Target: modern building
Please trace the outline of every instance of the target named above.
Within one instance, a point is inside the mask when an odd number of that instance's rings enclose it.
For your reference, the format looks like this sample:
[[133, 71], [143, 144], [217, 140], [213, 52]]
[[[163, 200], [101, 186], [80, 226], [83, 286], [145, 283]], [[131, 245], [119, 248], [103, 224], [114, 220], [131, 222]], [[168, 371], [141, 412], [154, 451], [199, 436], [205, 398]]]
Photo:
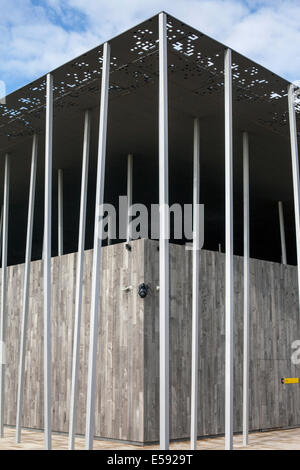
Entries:
[[[92, 448], [93, 436], [142, 444], [160, 441], [162, 448], [168, 448], [170, 439], [190, 439], [194, 448], [197, 436], [226, 434], [226, 449], [232, 448], [232, 432], [244, 432], [245, 443], [249, 431], [300, 426], [300, 385], [281, 383], [281, 379], [300, 376], [295, 353], [300, 334], [298, 272], [300, 249], [300, 218], [298, 148], [299, 101], [296, 87], [277, 75], [166, 13], [161, 13], [7, 96], [0, 108], [0, 165], [2, 202], [1, 337], [6, 354], [0, 365], [0, 434], [4, 425], [16, 426], [19, 441], [21, 427], [45, 429], [45, 448], [51, 448], [51, 431], [70, 432], [69, 446], [74, 447], [74, 434], [85, 434], [87, 448]], [[132, 203], [143, 203], [151, 213], [151, 204], [160, 204], [160, 222], [157, 237], [151, 237], [151, 220], [148, 227], [148, 235], [133, 241], [128, 233], [110, 235], [110, 242], [100, 240], [103, 227], [97, 208], [104, 202], [114, 206], [119, 220], [119, 197], [126, 195]], [[196, 206], [200, 201], [205, 207], [205, 233], [203, 250], [189, 250], [187, 237], [168, 236], [169, 219], [165, 204], [194, 204], [194, 245], [199, 245], [201, 218]]]

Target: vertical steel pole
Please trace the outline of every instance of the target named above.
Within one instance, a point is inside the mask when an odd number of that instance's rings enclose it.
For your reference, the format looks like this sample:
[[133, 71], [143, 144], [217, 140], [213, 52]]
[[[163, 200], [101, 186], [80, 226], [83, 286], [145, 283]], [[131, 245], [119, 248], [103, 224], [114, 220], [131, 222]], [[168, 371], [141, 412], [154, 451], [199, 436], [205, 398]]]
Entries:
[[233, 197], [233, 186], [232, 163], [233, 158], [232, 129], [232, 79], [231, 50], [227, 49], [225, 53], [224, 88], [225, 100], [225, 238], [226, 242], [225, 257], [225, 449], [229, 450], [233, 448], [233, 294]]
[[80, 351], [80, 333], [81, 321], [82, 299], [82, 289], [84, 262], [85, 234], [86, 224], [86, 212], [87, 198], [88, 176], [90, 140], [91, 118], [90, 110], [85, 112], [83, 151], [81, 190], [79, 232], [76, 285], [75, 312], [73, 348], [72, 373], [70, 409], [69, 436], [69, 448], [70, 450], [74, 449], [77, 409], [76, 405], [78, 385], [79, 355]]
[[62, 256], [63, 254], [63, 170], [59, 168], [58, 173], [58, 256]]
[[197, 448], [197, 442], [198, 428], [197, 424], [198, 386], [198, 369], [199, 337], [198, 328], [199, 306], [199, 261], [200, 239], [200, 214], [199, 210], [200, 196], [200, 124], [199, 119], [194, 119], [194, 158], [193, 181], [193, 261], [192, 292], [192, 359], [191, 382], [191, 449], [196, 450]]
[[249, 267], [250, 245], [249, 214], [249, 139], [248, 135], [245, 131], [243, 134], [243, 194], [244, 216], [244, 331], [243, 354], [243, 442], [244, 446], [248, 445], [249, 419], [249, 351], [250, 329], [250, 276]]
[[46, 119], [45, 142], [45, 197], [44, 220], [44, 276], [43, 283], [44, 281], [44, 416], [45, 448], [50, 450], [52, 443], [51, 418], [51, 235], [52, 191], [52, 151], [53, 129], [53, 75], [47, 74], [46, 101]]
[[0, 349], [1, 347], [0, 356], [0, 438], [4, 437], [4, 426], [5, 394], [5, 341], [6, 319], [6, 313], [7, 267], [7, 257], [8, 235], [9, 200], [10, 182], [10, 157], [7, 153], [5, 156], [4, 183], [3, 214], [2, 252], [2, 263], [1, 278], [2, 282], [1, 287], [1, 308], [0, 331]]
[[86, 449], [93, 449], [94, 427], [95, 397], [96, 375], [97, 342], [98, 330], [98, 324], [100, 289], [101, 245], [102, 247], [103, 217], [99, 217], [99, 212], [100, 208], [103, 204], [104, 194], [106, 149], [107, 129], [108, 97], [109, 87], [110, 55], [110, 47], [109, 43], [105, 43], [103, 47], [103, 59], [100, 112], [99, 137], [97, 178], [95, 216], [92, 280], [91, 306], [90, 319], [90, 331], [89, 354], [88, 370], [87, 393], [86, 420], [86, 426], [85, 445]]
[[294, 200], [295, 221], [296, 233], [297, 263], [298, 277], [298, 292], [299, 310], [300, 308], [300, 198], [299, 167], [298, 147], [297, 136], [296, 114], [295, 111], [295, 100], [294, 85], [290, 84], [288, 88], [288, 104], [289, 114], [290, 136], [292, 166]]
[[129, 243], [132, 237], [131, 228], [131, 223], [130, 225], [131, 220], [130, 211], [132, 204], [133, 179], [133, 158], [132, 154], [128, 154], [127, 173], [127, 201], [128, 205], [127, 218], [127, 243]]
[[30, 267], [32, 255], [32, 244], [33, 224], [34, 214], [35, 194], [36, 178], [37, 158], [38, 138], [36, 134], [33, 137], [30, 180], [29, 199], [28, 210], [26, 243], [25, 266], [24, 281], [21, 328], [20, 351], [18, 377], [17, 405], [16, 426], [16, 443], [21, 443], [22, 412], [25, 364], [26, 342], [27, 326], [29, 302], [30, 272]]
[[168, 84], [167, 61], [167, 24], [166, 13], [159, 13], [159, 195], [160, 217], [159, 261], [159, 269], [160, 287], [159, 294], [160, 316], [159, 331], [160, 343], [160, 448], [164, 450], [169, 450], [169, 238], [169, 210], [168, 206], [169, 202], [168, 177]]
[[283, 209], [283, 205], [282, 201], [279, 201], [278, 204], [279, 218], [280, 228], [281, 248], [281, 254], [282, 254], [281, 258], [282, 264], [286, 265], [287, 263], [286, 246], [285, 233], [284, 218]]

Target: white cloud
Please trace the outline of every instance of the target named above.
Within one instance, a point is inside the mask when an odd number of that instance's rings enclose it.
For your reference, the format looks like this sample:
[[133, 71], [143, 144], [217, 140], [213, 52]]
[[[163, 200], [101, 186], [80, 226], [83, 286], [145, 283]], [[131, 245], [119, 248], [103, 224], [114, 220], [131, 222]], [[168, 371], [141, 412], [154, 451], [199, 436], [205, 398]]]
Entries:
[[31, 0], [12, 0], [8, 2], [0, 0], [0, 8], [5, 12], [0, 17], [0, 31], [1, 37], [6, 39], [0, 42], [0, 78], [7, 83], [7, 88], [11, 90], [13, 84], [21, 85], [32, 80], [89, 49], [92, 44], [97, 44], [99, 38], [90, 31], [67, 30], [61, 25], [54, 21], [50, 12], [39, 6], [33, 6]]
[[299, 3], [291, 0], [279, 2], [265, 2], [265, 6], [245, 17], [236, 25], [228, 36], [227, 42], [233, 47], [247, 56], [257, 61], [266, 67], [291, 80], [300, 79], [300, 58], [298, 50], [298, 46], [300, 39], [300, 16]]
[[0, 20], [0, 32], [2, 39], [0, 46], [0, 79], [6, 80], [8, 89], [14, 88], [39, 76], [69, 60], [92, 47], [110, 38], [160, 11], [164, 10], [188, 23], [205, 33], [215, 38], [291, 80], [300, 80], [300, 56], [298, 52], [298, 46], [300, 38], [300, 21], [299, 0], [153, 0], [149, 2], [137, 0], [11, 0], [0, 0], [1, 15]]

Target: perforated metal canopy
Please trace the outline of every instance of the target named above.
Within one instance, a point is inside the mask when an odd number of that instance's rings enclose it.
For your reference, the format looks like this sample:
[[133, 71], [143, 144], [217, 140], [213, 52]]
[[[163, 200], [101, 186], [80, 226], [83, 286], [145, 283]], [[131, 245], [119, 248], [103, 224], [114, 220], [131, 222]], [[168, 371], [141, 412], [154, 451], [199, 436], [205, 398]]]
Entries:
[[[169, 125], [170, 202], [188, 203], [192, 201], [192, 146], [193, 118], [197, 116], [201, 121], [201, 199], [205, 206], [205, 248], [217, 249], [219, 243], [224, 244], [224, 87], [223, 78], [225, 46], [176, 19], [168, 14]], [[287, 93], [288, 82], [260, 65], [233, 51], [233, 93], [235, 225], [235, 252], [242, 253], [242, 148], [241, 133], [246, 130], [250, 136], [251, 256], [274, 260], [280, 260], [280, 245], [277, 201], [282, 200], [284, 204], [287, 232], [288, 261], [295, 262], [295, 252]], [[111, 58], [107, 162], [105, 197], [106, 202], [116, 203], [117, 197], [126, 192], [126, 154], [134, 153], [134, 201], [148, 204], [158, 201], [158, 15], [110, 40]], [[63, 168], [65, 175], [65, 251], [76, 251], [78, 224], [84, 110], [92, 109], [93, 120], [88, 210], [87, 247], [92, 245], [98, 118], [102, 56], [102, 45], [53, 71], [54, 85], [54, 169]], [[45, 76], [7, 96], [6, 105], [0, 105], [0, 129], [1, 173], [4, 153], [10, 152], [12, 157], [12, 194], [10, 220], [9, 263], [23, 262], [24, 254], [31, 142], [34, 131], [39, 134], [38, 198], [35, 221], [33, 254], [35, 259], [41, 256], [43, 212], [45, 97]], [[54, 172], [53, 253], [56, 254], [56, 178]], [[300, 105], [296, 104], [298, 122], [300, 117]]]

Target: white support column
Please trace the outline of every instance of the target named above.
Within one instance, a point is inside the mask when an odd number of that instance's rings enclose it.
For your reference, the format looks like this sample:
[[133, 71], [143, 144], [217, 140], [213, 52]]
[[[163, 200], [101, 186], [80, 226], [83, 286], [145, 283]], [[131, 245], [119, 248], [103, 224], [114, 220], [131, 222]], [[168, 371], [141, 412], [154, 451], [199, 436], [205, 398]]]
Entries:
[[43, 281], [44, 285], [44, 373], [44, 418], [45, 448], [50, 451], [52, 444], [51, 415], [51, 253], [52, 199], [52, 151], [53, 129], [53, 78], [51, 74], [47, 74], [46, 101], [46, 119], [45, 142], [45, 197], [44, 220], [44, 256], [43, 265], [44, 277]]
[[233, 155], [232, 132], [232, 80], [231, 49], [225, 51], [224, 87], [225, 101], [225, 256], [225, 353], [225, 449], [229, 450], [233, 448], [233, 294], [233, 197], [233, 184], [232, 165]]
[[168, 164], [168, 85], [167, 62], [167, 33], [166, 14], [163, 12], [159, 14], [159, 195], [160, 217], [159, 261], [159, 275], [160, 283], [159, 298], [160, 318], [159, 323], [160, 379], [160, 448], [163, 450], [169, 450], [169, 213]]
[[129, 243], [132, 237], [130, 221], [131, 221], [130, 211], [132, 204], [133, 179], [133, 155], [129, 153], [128, 157], [127, 168], [127, 200], [128, 204], [127, 219], [127, 243]]
[[8, 235], [9, 198], [10, 184], [10, 157], [7, 153], [5, 156], [4, 183], [3, 214], [2, 252], [1, 287], [1, 308], [0, 331], [0, 437], [4, 438], [4, 421], [5, 399], [5, 344], [6, 316], [7, 274], [7, 257]]
[[299, 310], [300, 308], [300, 194], [299, 171], [299, 160], [298, 151], [297, 130], [296, 120], [295, 105], [295, 98], [294, 85], [290, 84], [288, 88], [288, 104], [289, 114], [290, 136], [292, 166], [294, 200], [295, 221], [296, 235], [297, 261], [298, 277], [298, 292]]
[[30, 178], [29, 201], [28, 207], [27, 230], [26, 243], [25, 266], [24, 280], [21, 327], [20, 350], [19, 362], [18, 379], [17, 404], [16, 427], [16, 443], [21, 443], [21, 438], [22, 415], [23, 395], [24, 381], [25, 359], [26, 345], [27, 325], [29, 302], [30, 269], [32, 254], [32, 244], [33, 224], [34, 214], [35, 194], [36, 178], [37, 158], [38, 138], [36, 134], [33, 137]]
[[199, 307], [199, 261], [200, 239], [200, 214], [199, 210], [200, 196], [200, 124], [199, 119], [194, 119], [194, 153], [193, 186], [193, 257], [192, 293], [192, 357], [191, 380], [191, 450], [197, 450], [198, 421], [197, 417], [198, 393], [198, 369], [199, 339], [198, 327]]
[[80, 353], [80, 332], [81, 322], [82, 300], [82, 288], [84, 264], [85, 232], [86, 226], [86, 213], [87, 197], [88, 177], [89, 159], [90, 141], [91, 119], [91, 114], [88, 110], [85, 112], [83, 152], [81, 188], [80, 215], [79, 226], [78, 256], [77, 261], [76, 287], [75, 310], [74, 332], [73, 347], [72, 374], [70, 409], [69, 434], [69, 451], [74, 449], [77, 411], [77, 404], [76, 406], [78, 387], [79, 353]]
[[106, 42], [103, 47], [103, 62], [101, 92], [100, 117], [99, 130], [98, 162], [97, 173], [95, 214], [94, 243], [92, 277], [91, 307], [90, 318], [90, 331], [89, 354], [88, 368], [87, 391], [86, 420], [86, 426], [85, 445], [86, 449], [93, 449], [94, 427], [95, 397], [96, 373], [96, 367], [97, 345], [100, 286], [101, 248], [102, 244], [103, 222], [103, 217], [99, 217], [99, 208], [103, 205], [104, 193], [105, 172], [106, 150], [108, 101], [109, 83], [110, 59], [110, 44]]
[[63, 231], [64, 233], [63, 226], [63, 170], [59, 168], [58, 173], [58, 256], [62, 256], [63, 254]]
[[249, 351], [250, 329], [250, 276], [249, 267], [250, 245], [249, 214], [249, 140], [248, 133], [244, 132], [243, 135], [243, 195], [244, 217], [244, 331], [243, 354], [243, 442], [244, 446], [248, 445], [249, 417]]
[[285, 232], [284, 218], [283, 207], [282, 201], [278, 201], [279, 221], [280, 225], [280, 229], [281, 249], [281, 260], [283, 265], [286, 265], [287, 263], [286, 247]]

